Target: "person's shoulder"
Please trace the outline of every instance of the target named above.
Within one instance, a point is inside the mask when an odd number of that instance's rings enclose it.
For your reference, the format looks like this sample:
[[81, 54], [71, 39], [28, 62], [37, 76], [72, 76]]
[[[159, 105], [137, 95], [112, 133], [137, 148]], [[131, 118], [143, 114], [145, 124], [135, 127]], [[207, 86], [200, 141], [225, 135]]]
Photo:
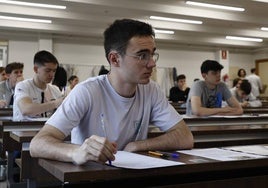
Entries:
[[21, 81], [16, 84], [16, 88], [18, 86], [26, 86], [30, 84], [33, 84], [33, 79], [31, 78], [29, 79], [25, 79]]
[[203, 80], [197, 80], [199, 81], [195, 81], [192, 85], [191, 88], [196, 87], [205, 86], [206, 84], [207, 83]]
[[49, 89], [60, 91], [59, 87], [50, 83], [46, 85], [48, 86], [47, 87], [51, 88]]
[[2, 81], [0, 81], [0, 87], [6, 86], [6, 80]]

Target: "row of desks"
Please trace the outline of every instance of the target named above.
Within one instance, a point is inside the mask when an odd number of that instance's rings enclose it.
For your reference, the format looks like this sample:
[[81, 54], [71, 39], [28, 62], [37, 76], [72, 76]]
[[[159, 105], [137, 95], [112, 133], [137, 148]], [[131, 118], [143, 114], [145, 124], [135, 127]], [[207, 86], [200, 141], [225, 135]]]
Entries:
[[[244, 112], [244, 114], [268, 114], [268, 105], [264, 107], [247, 107], [243, 108]], [[171, 103], [171, 104], [176, 110], [179, 114], [186, 114], [186, 109], [185, 107], [181, 107], [181, 104], [177, 103]]]
[[[0, 125], [4, 134], [4, 140], [9, 139], [8, 144], [11, 139], [17, 143], [22, 151], [21, 168], [21, 179], [27, 186], [34, 187], [40, 184], [34, 180], [44, 177], [46, 178], [40, 180], [42, 186], [49, 179], [55, 183], [64, 185], [66, 187], [71, 187], [79, 182], [79, 186], [81, 186], [81, 181], [88, 180], [85, 185], [89, 184], [93, 186], [114, 184], [131, 185], [131, 182], [138, 181], [142, 187], [148, 186], [146, 182], [151, 180], [156, 182], [156, 185], [161, 185], [160, 180], [164, 182], [164, 178], [159, 178], [157, 174], [168, 178], [167, 184], [181, 184], [182, 180], [173, 180], [176, 176], [181, 176], [190, 179], [186, 183], [188, 188], [192, 176], [197, 173], [196, 169], [200, 167], [201, 169], [199, 173], [192, 181], [194, 186], [202, 185], [202, 183], [212, 185], [221, 180], [215, 177], [210, 181], [200, 174], [207, 173], [212, 174], [213, 169], [202, 169], [207, 165], [216, 165], [219, 169], [215, 169], [220, 175], [226, 164], [222, 166], [216, 162], [210, 161], [209, 164], [187, 163], [186, 167], [171, 167], [171, 169], [158, 169], [141, 171], [121, 169], [102, 165], [92, 162], [89, 163], [85, 166], [78, 166], [68, 163], [64, 163], [42, 159], [34, 159], [30, 157], [27, 145], [40, 128], [43, 126], [44, 122], [23, 122], [1, 121]], [[254, 144], [267, 143], [268, 139], [268, 131], [267, 123], [268, 117], [253, 116], [242, 120], [237, 120], [230, 118], [195, 118], [187, 120], [195, 139], [195, 148], [216, 147], [234, 145]], [[260, 174], [267, 179], [267, 160], [260, 161], [256, 160], [256, 165], [253, 161], [248, 162], [242, 161], [240, 166], [229, 165], [234, 167], [227, 170], [222, 174], [232, 176], [226, 179], [234, 180], [234, 174], [230, 175], [231, 172], [240, 171], [244, 172], [245, 168], [255, 172], [252, 174], [244, 174], [237, 178], [239, 184], [246, 179], [244, 176], [258, 176], [258, 182], [264, 182], [267, 186], [267, 181], [259, 177], [256, 173], [260, 170], [266, 169], [265, 173]], [[14, 148], [4, 145], [7, 151], [13, 152]], [[149, 133], [149, 136], [156, 136], [162, 132]], [[251, 181], [256, 183], [254, 178], [250, 178], [249, 183]], [[263, 167], [257, 163], [263, 163]], [[186, 171], [184, 173], [175, 171]], [[249, 166], [242, 164], [244, 163], [249, 164]], [[182, 159], [188, 161], [192, 156], [188, 159]], [[202, 177], [198, 182], [198, 177]], [[185, 158], [190, 157], [186, 155]], [[233, 123], [229, 120], [232, 119]], [[192, 169], [187, 171], [188, 168]]]
[[[268, 185], [267, 179], [268, 175], [268, 159], [261, 159], [242, 161], [222, 162], [184, 154], [180, 154], [178, 161], [186, 163], [186, 165], [182, 166], [159, 168], [160, 169], [135, 170], [121, 169], [100, 164], [94, 162], [90, 162], [81, 166], [77, 166], [70, 163], [61, 162], [44, 159], [36, 159], [30, 158], [27, 144], [37, 132], [11, 132], [10, 135], [14, 140], [23, 144], [21, 161], [28, 161], [21, 166], [25, 166], [21, 169], [22, 179], [27, 179], [31, 186], [34, 187], [39, 183], [35, 182], [37, 174], [45, 174], [49, 171], [50, 177], [46, 174], [46, 178], [58, 185], [60, 184], [64, 187], [80, 187], [95, 186], [100, 187], [109, 185], [130, 186], [135, 183], [136, 186], [146, 187], [153, 186], [157, 187], [164, 186], [173, 187], [173, 184], [188, 187], [198, 187], [206, 185], [209, 187], [223, 187], [228, 182], [232, 184], [232, 186], [238, 187], [241, 185], [246, 185], [252, 187], [256, 186], [256, 181], [259, 185], [257, 187], [264, 187]], [[195, 138], [195, 146], [200, 140], [199, 147], [204, 147], [201, 140]], [[205, 131], [212, 131], [211, 127], [204, 128]], [[249, 184], [244, 183], [245, 179]], [[219, 142], [217, 146], [222, 146]], [[47, 172], [41, 171], [45, 169]], [[53, 175], [56, 179], [50, 176]]]

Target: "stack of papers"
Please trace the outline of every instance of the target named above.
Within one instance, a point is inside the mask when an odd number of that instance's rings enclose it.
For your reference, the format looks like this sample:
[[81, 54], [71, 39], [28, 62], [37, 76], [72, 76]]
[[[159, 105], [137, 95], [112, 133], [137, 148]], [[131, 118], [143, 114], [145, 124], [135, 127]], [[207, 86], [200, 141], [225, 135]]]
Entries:
[[139, 154], [123, 151], [117, 151], [117, 153], [115, 155], [115, 161], [112, 161], [112, 166], [123, 168], [134, 169], [144, 169], [155, 168], [173, 166], [185, 164], [183, 163], [169, 160], [153, 157], [147, 156]]

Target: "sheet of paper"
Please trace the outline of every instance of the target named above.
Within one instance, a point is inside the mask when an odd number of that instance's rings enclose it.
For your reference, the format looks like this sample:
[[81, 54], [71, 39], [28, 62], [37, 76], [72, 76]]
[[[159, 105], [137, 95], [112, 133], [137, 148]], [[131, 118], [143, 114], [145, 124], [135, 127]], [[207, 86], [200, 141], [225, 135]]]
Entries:
[[231, 161], [236, 160], [251, 159], [262, 158], [266, 158], [263, 156], [257, 155], [245, 153], [233, 151], [228, 150], [224, 149], [216, 148], [209, 148], [207, 149], [200, 149], [184, 150], [176, 151], [178, 152], [186, 154], [198, 156], [207, 158], [220, 161]]
[[46, 121], [50, 118], [46, 117], [39, 117], [35, 118], [30, 118], [26, 120], [33, 121]]
[[123, 151], [117, 151], [116, 155], [115, 156], [115, 161], [112, 161], [112, 165], [118, 167], [122, 168], [135, 169], [144, 169], [155, 168], [173, 166], [180, 165], [184, 164], [184, 163], [168, 160], [155, 157], [152, 157], [134, 153]]
[[237, 151], [245, 153], [260, 155], [268, 156], [268, 145], [248, 145], [246, 146], [236, 146], [228, 147], [224, 147], [224, 149], [235, 151]]

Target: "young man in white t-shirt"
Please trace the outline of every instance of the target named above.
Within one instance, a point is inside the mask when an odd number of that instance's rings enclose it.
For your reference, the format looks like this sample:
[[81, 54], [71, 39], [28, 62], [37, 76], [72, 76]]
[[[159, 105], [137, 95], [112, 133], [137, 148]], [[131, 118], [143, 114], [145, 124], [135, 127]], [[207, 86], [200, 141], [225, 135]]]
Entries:
[[[76, 85], [72, 91], [66, 98], [62, 104], [39, 132], [32, 140], [30, 146], [30, 152], [33, 157], [39, 157], [82, 164], [88, 161], [96, 161], [102, 163], [114, 160], [117, 150], [123, 150], [131, 152], [154, 150], [166, 150], [189, 149], [193, 147], [193, 136], [183, 119], [169, 103], [159, 86], [154, 82], [150, 78], [159, 56], [156, 51], [156, 47], [153, 28], [149, 24], [135, 20], [125, 19], [121, 20], [116, 20], [104, 33], [104, 44], [106, 57], [110, 65], [110, 73], [91, 78]], [[158, 137], [147, 139], [149, 125], [154, 125], [166, 133]], [[65, 143], [64, 138], [71, 134], [71, 143]]]
[[50, 84], [55, 74], [58, 64], [56, 57], [52, 53], [43, 50], [36, 53], [34, 57], [34, 70], [35, 74], [33, 78], [29, 79], [19, 82], [16, 86], [14, 95], [13, 114], [13, 121], [20, 121], [29, 120], [33, 118], [45, 117], [49, 117], [54, 111], [62, 102], [63, 98], [61, 93], [57, 86]]

